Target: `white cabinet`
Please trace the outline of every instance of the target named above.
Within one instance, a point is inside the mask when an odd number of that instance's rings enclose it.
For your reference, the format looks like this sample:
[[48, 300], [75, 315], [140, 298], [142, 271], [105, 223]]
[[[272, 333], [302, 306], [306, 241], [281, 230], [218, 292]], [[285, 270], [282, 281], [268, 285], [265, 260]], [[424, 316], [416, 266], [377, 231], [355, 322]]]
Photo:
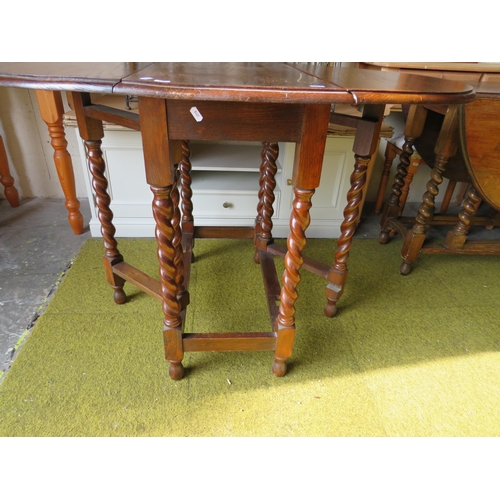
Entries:
[[[253, 226], [258, 199], [261, 144], [257, 143], [194, 142], [190, 144], [192, 169], [193, 212], [195, 224], [207, 226]], [[105, 162], [114, 223], [117, 237], [154, 237], [155, 224], [151, 210], [152, 194], [146, 182], [140, 132], [128, 130], [108, 130], [102, 142], [102, 149]], [[353, 137], [328, 137], [326, 146], [321, 183], [313, 197], [310, 226], [307, 231], [307, 237], [338, 237], [349, 186], [349, 179], [354, 163], [354, 156], [352, 152]], [[285, 238], [288, 234], [290, 212], [293, 200], [291, 183], [295, 143], [280, 143], [276, 184], [273, 223], [273, 236]], [[89, 195], [91, 213], [90, 228], [92, 236], [100, 236], [100, 227], [82, 141], [78, 141]]]
[[[257, 208], [261, 157], [261, 144], [238, 142], [191, 142], [193, 212], [196, 226], [253, 226]], [[102, 142], [102, 149], [105, 162], [114, 223], [117, 237], [154, 237], [155, 223], [152, 214], [152, 194], [146, 182], [140, 132], [105, 123], [105, 136]], [[352, 150], [354, 138], [353, 130], [332, 130], [327, 139], [321, 182], [312, 199], [311, 223], [306, 233], [308, 237], [319, 238], [339, 237], [354, 161]], [[294, 143], [279, 143], [273, 222], [273, 236], [285, 238], [288, 234], [293, 191], [291, 183], [295, 148]], [[92, 236], [100, 236], [100, 228], [83, 143], [78, 140], [91, 208], [90, 229]], [[65, 119], [66, 126], [73, 126], [78, 135], [75, 118], [70, 112]], [[368, 182], [375, 157], [368, 169]]]

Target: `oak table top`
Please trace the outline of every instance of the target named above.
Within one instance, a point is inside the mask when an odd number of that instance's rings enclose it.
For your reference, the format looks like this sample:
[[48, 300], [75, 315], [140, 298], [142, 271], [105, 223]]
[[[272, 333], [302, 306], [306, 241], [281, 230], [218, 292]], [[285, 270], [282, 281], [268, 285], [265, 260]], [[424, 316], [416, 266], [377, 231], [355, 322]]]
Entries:
[[460, 82], [444, 81], [423, 76], [412, 76], [339, 67], [280, 63], [15, 63], [0, 63], [0, 85], [51, 90], [143, 95], [172, 99], [237, 100], [274, 102], [333, 103], [339, 102], [355, 104], [372, 103], [433, 103], [442, 102], [447, 104], [467, 102], [475, 97], [471, 87]]

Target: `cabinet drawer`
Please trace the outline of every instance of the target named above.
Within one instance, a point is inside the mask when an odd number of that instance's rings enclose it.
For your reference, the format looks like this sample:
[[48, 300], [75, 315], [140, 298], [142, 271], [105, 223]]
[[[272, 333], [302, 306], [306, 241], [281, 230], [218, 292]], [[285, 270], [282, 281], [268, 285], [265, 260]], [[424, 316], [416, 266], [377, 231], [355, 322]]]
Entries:
[[[212, 218], [216, 217], [227, 218], [255, 218], [258, 201], [258, 192], [236, 192], [232, 191], [225, 192], [211, 193], [193, 191], [193, 215], [195, 218]], [[276, 199], [274, 204], [275, 212], [274, 216], [278, 216], [276, 209], [279, 205], [279, 192], [275, 192]]]

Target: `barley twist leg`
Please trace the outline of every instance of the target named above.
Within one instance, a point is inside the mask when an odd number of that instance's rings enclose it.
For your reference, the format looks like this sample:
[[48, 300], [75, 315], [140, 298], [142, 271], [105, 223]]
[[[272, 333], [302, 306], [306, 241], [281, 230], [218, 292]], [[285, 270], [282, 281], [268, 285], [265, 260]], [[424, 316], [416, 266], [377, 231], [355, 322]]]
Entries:
[[98, 217], [101, 227], [101, 233], [103, 237], [105, 252], [103, 259], [106, 277], [108, 281], [114, 290], [114, 301], [118, 304], [123, 304], [126, 300], [126, 296], [123, 288], [125, 280], [113, 273], [112, 266], [124, 260], [118, 249], [117, 241], [114, 237], [116, 230], [112, 222], [113, 218], [113, 213], [110, 208], [111, 199], [108, 193], [108, 182], [105, 175], [105, 163], [102, 157], [101, 144], [101, 140], [84, 140], [88, 161], [88, 166], [92, 176], [92, 184], [95, 194], [95, 199], [97, 207]]
[[263, 149], [261, 155], [262, 161], [260, 169], [260, 179], [259, 202], [257, 208], [257, 215], [255, 223], [255, 231], [254, 242], [255, 248], [254, 261], [258, 264], [258, 249], [264, 247], [272, 241], [272, 217], [274, 213], [273, 204], [275, 200], [275, 196], [274, 192], [276, 185], [275, 177], [277, 172], [277, 167], [276, 163], [279, 153], [279, 148], [277, 143], [263, 143]]
[[164, 317], [164, 333], [165, 355], [170, 364], [169, 369], [169, 375], [174, 381], [182, 378], [184, 374], [184, 369], [182, 365], [183, 354], [182, 341], [182, 321], [180, 316], [181, 306], [179, 299], [179, 287], [177, 269], [178, 250], [175, 245], [176, 235], [176, 229], [173, 224], [176, 220], [174, 203], [172, 197], [173, 186], [163, 187], [150, 186], [153, 193], [153, 213], [156, 224], [155, 234], [158, 245], [157, 253], [160, 266], [160, 277], [163, 297], [162, 306]]
[[390, 231], [386, 224], [387, 219], [391, 217], [397, 217], [400, 211], [400, 199], [402, 195], [402, 190], [405, 185], [405, 179], [408, 174], [408, 170], [410, 163], [410, 159], [414, 152], [413, 146], [417, 138], [407, 137], [403, 146], [397, 170], [389, 199], [385, 205], [381, 218], [381, 231], [378, 240], [380, 244], [386, 244], [389, 240], [389, 233]]
[[290, 222], [290, 232], [287, 242], [287, 252], [284, 263], [285, 267], [282, 279], [282, 287], [280, 297], [279, 315], [276, 322], [277, 342], [273, 367], [273, 373], [277, 376], [283, 376], [286, 372], [286, 361], [292, 354], [295, 335], [295, 302], [298, 298], [297, 287], [300, 281], [300, 269], [303, 263], [302, 251], [306, 244], [305, 232], [310, 222], [309, 211], [312, 205], [311, 200], [314, 190], [305, 190], [294, 188], [294, 199]]
[[274, 213], [273, 204], [275, 200], [275, 196], [274, 192], [276, 185], [275, 177], [277, 172], [277, 167], [276, 163], [279, 153], [278, 143], [268, 143], [265, 148], [265, 173], [263, 185], [262, 204], [261, 237], [267, 242], [272, 241], [272, 229], [273, 225], [272, 221], [272, 217]]
[[182, 154], [182, 158], [179, 164], [181, 196], [182, 224], [185, 231], [192, 231], [194, 222], [193, 215], [192, 190], [191, 186], [192, 182], [191, 175], [192, 164], [191, 166], [189, 143], [188, 141], [181, 141]]
[[[178, 165], [180, 176], [180, 187], [182, 222], [182, 231], [186, 233], [194, 233], [194, 225], [193, 210], [192, 195], [193, 195], [191, 186], [192, 182], [191, 174], [192, 166], [190, 159], [190, 154], [189, 141], [181, 141], [182, 157]], [[191, 262], [194, 262], [194, 254], [191, 247]], [[194, 246], [195, 240], [194, 237], [191, 241], [192, 248]]]
[[466, 242], [468, 233], [470, 226], [472, 217], [474, 216], [481, 201], [481, 199], [473, 185], [471, 184], [467, 192], [467, 196], [463, 203], [463, 207], [459, 215], [459, 221], [453, 229], [448, 234], [445, 241], [445, 247], [457, 249], [463, 248]]
[[431, 177], [426, 186], [426, 191], [422, 198], [422, 202], [419, 207], [415, 223], [411, 230], [407, 234], [403, 245], [402, 254], [403, 261], [400, 267], [400, 273], [407, 276], [411, 271], [412, 267], [412, 263], [416, 261], [419, 253], [425, 241], [426, 225], [432, 220], [435, 210], [435, 198], [439, 193], [439, 186], [443, 180], [442, 174], [444, 171], [449, 158], [437, 154], [434, 166], [431, 172], [430, 177]]
[[176, 181], [172, 187], [171, 197], [173, 205], [173, 212], [172, 225], [174, 229], [174, 237], [172, 241], [175, 251], [174, 265], [176, 270], [176, 279], [179, 289], [179, 297], [185, 293], [184, 280], [183, 252], [182, 245], [182, 228], [180, 223], [181, 219], [181, 215], [179, 207], [179, 202], [180, 196]]
[[344, 287], [348, 275], [347, 264], [349, 255], [349, 251], [352, 245], [352, 238], [356, 229], [356, 225], [359, 215], [359, 206], [362, 200], [362, 191], [366, 181], [366, 170], [371, 157], [355, 155], [355, 161], [354, 170], [351, 176], [351, 187], [347, 196], [347, 204], [344, 210], [344, 220], [340, 228], [341, 234], [337, 242], [337, 250], [335, 254], [334, 262], [328, 278], [330, 282], [325, 289], [325, 293], [327, 300], [324, 310], [324, 314], [328, 317], [333, 317], [337, 311], [337, 303], [343, 293]]

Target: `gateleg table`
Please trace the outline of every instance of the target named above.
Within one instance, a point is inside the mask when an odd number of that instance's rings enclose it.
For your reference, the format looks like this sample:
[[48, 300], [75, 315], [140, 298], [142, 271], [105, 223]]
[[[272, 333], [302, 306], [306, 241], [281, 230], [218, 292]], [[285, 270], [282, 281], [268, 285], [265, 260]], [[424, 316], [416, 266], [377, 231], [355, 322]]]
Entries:
[[[86, 148], [105, 249], [103, 260], [107, 280], [113, 289], [115, 302], [121, 304], [127, 300], [123, 287], [126, 280], [162, 301], [165, 356], [169, 363], [169, 376], [176, 381], [184, 376], [183, 355], [190, 351], [227, 351], [270, 350], [274, 352], [273, 373], [277, 376], [286, 375], [286, 361], [292, 356], [295, 334], [295, 307], [301, 268], [316, 273], [327, 281], [325, 315], [334, 316], [347, 279], [347, 263], [366, 179], [366, 168], [375, 150], [386, 104], [403, 104], [461, 106], [475, 97], [472, 87], [461, 83], [418, 76], [302, 64], [271, 63], [0, 63], [0, 85], [69, 92], [68, 99], [76, 114], [79, 131]], [[254, 261], [261, 264], [271, 323], [270, 332], [197, 334], [184, 332], [184, 321], [189, 303], [189, 273], [194, 242], [197, 237], [252, 237], [255, 250]], [[256, 220], [253, 229], [197, 227], [192, 215], [189, 140], [210, 140], [261, 141], [263, 148]], [[160, 280], [151, 277], [127, 263], [116, 242], [101, 146], [104, 120], [141, 131], [147, 181], [153, 193], [152, 211], [155, 219]], [[314, 191], [319, 185], [329, 122], [356, 127], [354, 146], [355, 162], [337, 249], [332, 266], [302, 256]], [[293, 183], [294, 198], [286, 247], [273, 242], [272, 221], [278, 141], [296, 143]], [[139, 115], [91, 103], [91, 92], [138, 96]], [[334, 104], [349, 104], [362, 108], [362, 117], [335, 114]], [[280, 283], [274, 263], [274, 256], [284, 257], [285, 269]]]

